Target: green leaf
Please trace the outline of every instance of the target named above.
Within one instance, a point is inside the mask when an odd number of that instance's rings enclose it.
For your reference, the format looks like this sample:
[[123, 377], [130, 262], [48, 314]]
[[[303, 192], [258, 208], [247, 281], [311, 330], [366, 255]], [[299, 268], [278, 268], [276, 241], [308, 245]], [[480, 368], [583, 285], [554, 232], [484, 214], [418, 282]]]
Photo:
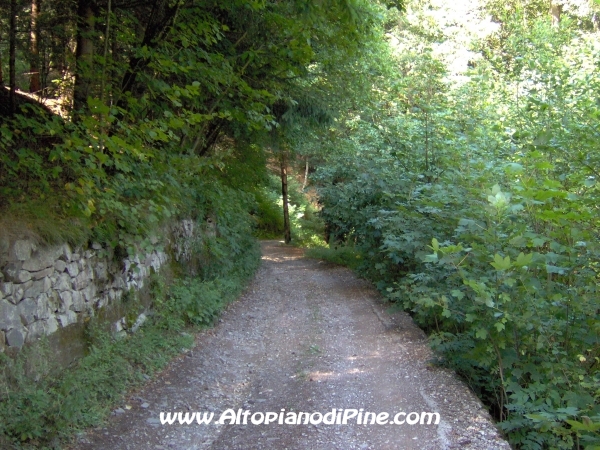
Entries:
[[464, 299], [464, 294], [462, 291], [455, 289], [451, 291], [451, 295], [459, 300], [461, 300], [463, 297]]
[[487, 330], [483, 328], [479, 328], [476, 332], [476, 338], [481, 339], [486, 339], [488, 335], [488, 334]]
[[546, 265], [546, 269], [547, 273], [551, 274], [555, 273], [556, 274], [561, 274], [559, 275], [565, 274], [568, 270], [567, 268], [550, 265]]
[[497, 270], [500, 271], [508, 270], [511, 266], [510, 258], [511, 257], [507, 256], [503, 259], [499, 254], [495, 254], [494, 258], [494, 262], [489, 263]]
[[583, 184], [587, 187], [591, 187], [595, 185], [596, 184], [596, 180], [592, 178], [589, 178], [585, 180]]
[[514, 278], [510, 278], [510, 277], [503, 280], [503, 284], [509, 287], [513, 287], [516, 283], [516, 281]]
[[510, 163], [505, 166], [505, 171], [510, 174], [521, 174], [524, 170], [523, 166], [521, 164], [515, 163]]
[[518, 255], [518, 256], [514, 264], [519, 267], [527, 266], [531, 263], [533, 258], [533, 254], [530, 253], [526, 255], [522, 252]]
[[422, 262], [436, 262], [438, 261], [438, 257], [437, 253], [432, 253], [434, 254], [429, 254], [424, 256], [422, 260], [424, 261]]
[[573, 429], [577, 431], [588, 432], [592, 432], [592, 433], [600, 431], [600, 423], [594, 423], [586, 416], [582, 416], [586, 418], [580, 422], [575, 420], [571, 420], [567, 419], [566, 421]]
[[527, 242], [527, 239], [523, 236], [516, 236], [509, 241], [509, 244], [515, 247], [522, 247], [526, 246]]

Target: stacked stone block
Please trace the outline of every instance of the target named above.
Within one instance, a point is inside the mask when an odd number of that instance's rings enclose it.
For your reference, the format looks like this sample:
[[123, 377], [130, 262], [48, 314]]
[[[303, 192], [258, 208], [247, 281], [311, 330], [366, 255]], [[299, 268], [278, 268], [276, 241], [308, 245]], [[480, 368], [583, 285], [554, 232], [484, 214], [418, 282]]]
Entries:
[[119, 299], [126, 291], [141, 289], [152, 270], [157, 271], [167, 260], [166, 253], [158, 251], [117, 262], [105, 255], [100, 245], [95, 244], [89, 249], [73, 249], [67, 244], [56, 246], [40, 246], [30, 239], [18, 239], [11, 243], [4, 240], [0, 249], [0, 352], [7, 346], [21, 348], [26, 342], [31, 342], [44, 335], [50, 335], [65, 327], [92, 316], [101, 308]]

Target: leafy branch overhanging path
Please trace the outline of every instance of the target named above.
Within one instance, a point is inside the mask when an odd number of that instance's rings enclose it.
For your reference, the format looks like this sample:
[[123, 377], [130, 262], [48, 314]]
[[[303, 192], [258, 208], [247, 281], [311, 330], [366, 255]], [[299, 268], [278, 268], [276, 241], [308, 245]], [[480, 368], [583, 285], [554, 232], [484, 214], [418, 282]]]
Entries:
[[[302, 257], [302, 250], [287, 247], [276, 241], [263, 241], [263, 263], [256, 277], [240, 300], [227, 309], [216, 327], [199, 335], [196, 347], [123, 405], [111, 419], [107, 427], [94, 430], [79, 438], [78, 449], [269, 449], [492, 449], [511, 448], [501, 438], [480, 402], [452, 372], [429, 365], [431, 354], [424, 334], [405, 313], [389, 314], [378, 301], [377, 292], [347, 269]], [[217, 417], [228, 408], [264, 412], [271, 411], [322, 412], [351, 408], [374, 412], [439, 412], [441, 417], [440, 425], [358, 425], [350, 420], [349, 425], [160, 425], [159, 412], [212, 411]]]

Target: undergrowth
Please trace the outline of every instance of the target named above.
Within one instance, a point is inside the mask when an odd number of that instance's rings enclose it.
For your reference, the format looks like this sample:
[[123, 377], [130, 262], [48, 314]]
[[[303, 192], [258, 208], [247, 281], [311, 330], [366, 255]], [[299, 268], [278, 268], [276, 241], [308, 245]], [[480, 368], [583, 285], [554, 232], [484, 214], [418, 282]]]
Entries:
[[[25, 370], [27, 357], [32, 357], [24, 350], [15, 362], [3, 355], [3, 376], [6, 390], [1, 401], [0, 421], [0, 434], [4, 440], [3, 445], [15, 448], [57, 448], [76, 431], [99, 424], [117, 402], [121, 400], [128, 390], [141, 385], [145, 379], [144, 375], [151, 376], [165, 366], [167, 362], [184, 348], [190, 348], [193, 343], [193, 336], [173, 330], [166, 331], [154, 323], [139, 330], [137, 334], [121, 340], [113, 340], [108, 332], [97, 332], [89, 353], [70, 369], [60, 372], [54, 370], [33, 379]], [[51, 357], [45, 350], [40, 356]]]
[[336, 264], [346, 266], [354, 270], [355, 270], [363, 263], [363, 258], [361, 254], [354, 246], [344, 244], [342, 245], [331, 245], [308, 248], [305, 253], [305, 256], [311, 258], [324, 260]]

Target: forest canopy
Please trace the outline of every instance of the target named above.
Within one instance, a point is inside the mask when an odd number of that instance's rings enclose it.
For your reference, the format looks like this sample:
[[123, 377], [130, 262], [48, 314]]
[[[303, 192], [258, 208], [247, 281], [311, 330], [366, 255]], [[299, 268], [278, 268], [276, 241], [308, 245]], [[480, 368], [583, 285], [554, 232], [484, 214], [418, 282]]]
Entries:
[[[74, 217], [79, 220], [68, 238], [97, 240], [129, 248], [166, 217], [196, 215], [217, 181], [225, 188], [247, 192], [264, 183], [266, 172], [265, 157], [282, 146], [273, 143], [283, 139], [282, 122], [292, 123], [297, 116], [309, 122], [332, 112], [343, 99], [338, 74], [360, 57], [360, 48], [377, 39], [379, 18], [387, 7], [362, 0], [284, 1], [203, 1], [159, 0], [148, 2], [106, 0], [102, 1], [2, 0], [0, 41], [0, 97], [2, 101], [0, 133], [0, 208], [10, 217], [45, 215], [68, 227]], [[90, 232], [80, 237], [82, 227]]]

